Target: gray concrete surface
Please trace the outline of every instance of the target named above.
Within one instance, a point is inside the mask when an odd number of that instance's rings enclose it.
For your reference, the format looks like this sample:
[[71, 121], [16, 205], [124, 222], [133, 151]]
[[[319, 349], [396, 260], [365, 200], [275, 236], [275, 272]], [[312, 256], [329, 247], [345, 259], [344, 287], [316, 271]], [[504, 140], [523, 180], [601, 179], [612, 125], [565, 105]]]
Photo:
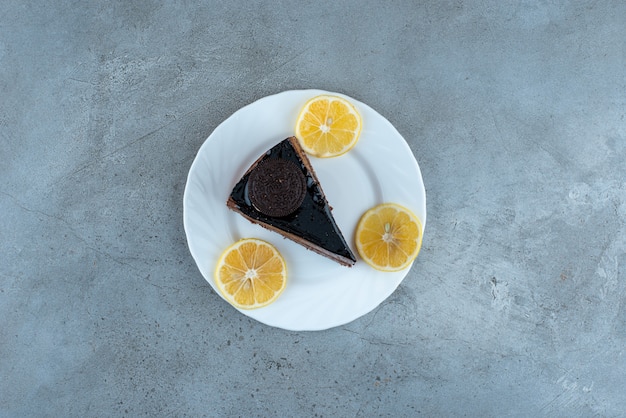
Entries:
[[[116, 1], [112, 2], [30, 2], [2, 0], [0, 12], [0, 416], [488, 416], [625, 416], [626, 408], [626, 4], [621, 1], [527, 1], [263, 2]], [[299, 333], [266, 327], [238, 313], [219, 298], [200, 275], [187, 249], [182, 222], [182, 195], [188, 170], [197, 150], [212, 130], [236, 109], [266, 95], [299, 88], [319, 88], [344, 93], [367, 103], [389, 119], [407, 139], [422, 169], [428, 196], [428, 225], [422, 254], [399, 289], [375, 311], [349, 324], [323, 332]]]

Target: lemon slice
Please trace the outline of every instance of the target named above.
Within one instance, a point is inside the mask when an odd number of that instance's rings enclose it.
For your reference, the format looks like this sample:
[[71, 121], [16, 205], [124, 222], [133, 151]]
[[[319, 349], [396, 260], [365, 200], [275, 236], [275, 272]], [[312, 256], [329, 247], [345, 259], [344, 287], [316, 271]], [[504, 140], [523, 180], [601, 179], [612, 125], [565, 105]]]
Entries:
[[217, 264], [215, 272], [215, 281], [218, 288], [227, 301], [237, 308], [246, 309], [254, 309], [269, 305], [277, 299], [285, 288], [287, 279], [287, 270], [285, 262], [282, 256], [274, 246], [262, 240], [253, 238], [246, 238], [238, 241], [226, 249], [222, 254]]
[[368, 210], [360, 219], [356, 229], [355, 241], [358, 253], [368, 264], [378, 270], [390, 272], [403, 270], [409, 266], [417, 256], [420, 250], [422, 241], [422, 224], [415, 214], [403, 206], [393, 203], [383, 203]]
[[308, 100], [298, 115], [296, 126], [296, 135], [305, 151], [314, 156], [324, 158], [339, 156], [350, 150], [358, 141], [362, 125], [361, 116], [353, 105], [347, 100], [342, 97], [329, 95], [320, 95]]

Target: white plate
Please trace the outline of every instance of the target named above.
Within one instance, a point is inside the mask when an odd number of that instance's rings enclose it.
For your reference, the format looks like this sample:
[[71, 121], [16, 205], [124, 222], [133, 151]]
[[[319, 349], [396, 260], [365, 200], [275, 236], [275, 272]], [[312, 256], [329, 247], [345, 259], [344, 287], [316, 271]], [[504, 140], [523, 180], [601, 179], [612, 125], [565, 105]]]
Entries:
[[[220, 296], [214, 282], [214, 269], [220, 254], [230, 245], [239, 239], [253, 237], [263, 239], [274, 244], [286, 260], [288, 271], [287, 287], [279, 298], [269, 306], [253, 310], [239, 310], [244, 314], [265, 324], [290, 330], [321, 330], [345, 324], [371, 311], [389, 296], [403, 280], [410, 268], [394, 273], [378, 272], [359, 258], [354, 243], [354, 232], [359, 219], [367, 209], [384, 202], [395, 202], [411, 209], [425, 225], [426, 217], [425, 191], [419, 167], [408, 145], [391, 123], [367, 105], [341, 94], [317, 90], [289, 91], [266, 97], [240, 109], [218, 126], [201, 147], [190, 169], [184, 195], [184, 225], [190, 251], [202, 275]], [[362, 116], [363, 126], [359, 143], [345, 155], [328, 159], [310, 158], [337, 223], [358, 259], [353, 267], [342, 266], [295, 243], [248, 221], [226, 207], [226, 201], [234, 185], [251, 164], [264, 152], [285, 138], [294, 135], [295, 123], [299, 111], [307, 100], [319, 94], [333, 94], [345, 97], [354, 104]]]

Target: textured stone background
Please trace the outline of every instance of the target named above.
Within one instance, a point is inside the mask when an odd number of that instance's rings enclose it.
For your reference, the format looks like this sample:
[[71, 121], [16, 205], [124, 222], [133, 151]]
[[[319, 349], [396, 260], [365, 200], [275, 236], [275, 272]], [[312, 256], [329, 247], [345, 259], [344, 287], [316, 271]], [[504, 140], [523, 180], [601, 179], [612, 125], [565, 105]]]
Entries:
[[[100, 416], [623, 416], [626, 412], [626, 32], [626, 4], [621, 1], [452, 1], [258, 2], [116, 1], [104, 2], [2, 0], [0, 12], [0, 416]], [[299, 333], [266, 327], [238, 313], [218, 297], [200, 275], [188, 251], [182, 224], [182, 196], [188, 170], [197, 150], [212, 130], [238, 108], [269, 94], [299, 88], [318, 88], [345, 93], [366, 103], [388, 118], [408, 141], [422, 169], [427, 190], [428, 222], [423, 251], [401, 287], [377, 309], [352, 323], [323, 332]]]

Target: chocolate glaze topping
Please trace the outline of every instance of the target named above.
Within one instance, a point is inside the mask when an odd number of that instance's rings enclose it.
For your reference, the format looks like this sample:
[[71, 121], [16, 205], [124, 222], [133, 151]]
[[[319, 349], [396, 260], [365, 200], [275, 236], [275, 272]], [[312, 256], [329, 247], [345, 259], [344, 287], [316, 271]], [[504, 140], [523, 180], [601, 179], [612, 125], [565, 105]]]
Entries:
[[[228, 207], [242, 215], [252, 222], [279, 233], [308, 248], [347, 266], [353, 265], [356, 260], [334, 219], [327, 201], [310, 162], [294, 136], [280, 142], [263, 154], [243, 175], [235, 185], [227, 202]], [[285, 215], [279, 216], [270, 214], [280, 206], [285, 208], [281, 213], [289, 212]], [[291, 191], [278, 199], [277, 189], [287, 188]], [[279, 182], [277, 178], [286, 179], [287, 187]], [[300, 197], [302, 186], [302, 179], [304, 179], [304, 196]], [[294, 167], [299, 174], [292, 173]], [[258, 182], [266, 186], [253, 185]], [[269, 180], [261, 178], [267, 176]], [[298, 195], [297, 199], [291, 195]]]

